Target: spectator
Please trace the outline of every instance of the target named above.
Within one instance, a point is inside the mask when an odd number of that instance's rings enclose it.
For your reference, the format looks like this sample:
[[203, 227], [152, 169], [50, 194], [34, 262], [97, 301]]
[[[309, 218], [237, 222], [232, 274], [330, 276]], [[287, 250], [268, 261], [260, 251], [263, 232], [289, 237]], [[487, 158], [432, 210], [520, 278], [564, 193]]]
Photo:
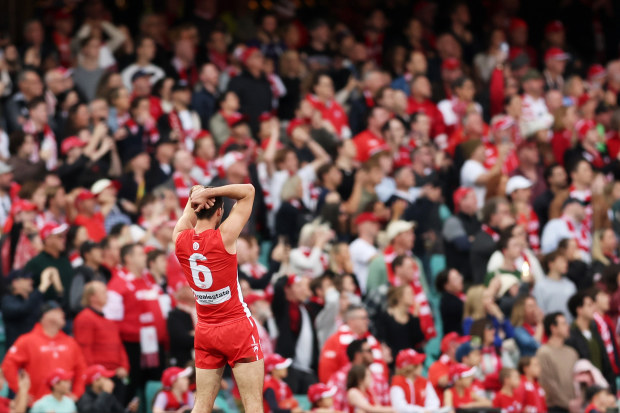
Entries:
[[157, 127], [160, 132], [161, 140], [168, 140], [180, 144], [180, 148], [185, 148], [191, 151], [194, 144], [193, 139], [198, 134], [201, 129], [200, 117], [194, 111], [190, 109], [191, 99], [191, 89], [188, 83], [183, 80], [177, 80], [172, 88], [172, 110], [167, 114], [162, 115], [157, 121]]
[[544, 228], [550, 217], [549, 210], [550, 204], [557, 195], [568, 187], [567, 180], [567, 175], [565, 169], [559, 164], [552, 164], [545, 169], [544, 175], [544, 179], [547, 185], [548, 189], [533, 200], [533, 208], [539, 219], [540, 224], [539, 229], [541, 235]]
[[551, 126], [553, 121], [553, 117], [549, 112], [543, 96], [544, 90], [544, 81], [542, 75], [535, 69], [529, 69], [521, 79], [522, 87], [524, 91], [523, 100], [523, 105], [522, 126], [524, 135], [528, 135], [537, 130]]
[[[106, 411], [112, 413], [124, 413], [126, 410], [113, 394], [114, 388], [114, 382], [110, 379], [116, 375], [114, 371], [106, 369], [103, 365], [97, 364], [87, 367], [85, 374], [85, 382], [86, 388], [84, 393], [77, 403], [77, 408], [80, 413], [97, 413], [102, 411]], [[135, 411], [130, 408], [129, 411]]]
[[165, 76], [165, 72], [158, 66], [152, 63], [156, 52], [156, 44], [154, 39], [148, 36], [142, 36], [136, 40], [136, 60], [125, 68], [121, 73], [124, 85], [128, 90], [132, 91], [132, 81], [134, 74], [139, 71], [143, 71], [149, 74], [149, 80], [151, 84], [154, 84]]
[[26, 134], [19, 130], [11, 133], [9, 144], [9, 151], [12, 155], [7, 161], [6, 165], [12, 169], [14, 178], [16, 182], [22, 184], [28, 181], [37, 181], [42, 179], [45, 172], [45, 162], [39, 158], [37, 151], [37, 146], [33, 134]]
[[457, 269], [451, 268], [443, 271], [436, 275], [435, 282], [437, 292], [441, 294], [440, 311], [444, 335], [453, 332], [462, 334], [462, 323], [464, 311], [464, 299], [465, 299], [463, 283], [464, 278]]
[[244, 68], [243, 72], [238, 76], [232, 79], [229, 85], [229, 90], [235, 92], [239, 99], [241, 113], [248, 116], [252, 132], [255, 133], [258, 131], [258, 118], [262, 113], [271, 111], [272, 107], [272, 93], [270, 85], [262, 70], [264, 63], [264, 57], [261, 51], [254, 47], [248, 47], [242, 53], [241, 58]]
[[391, 405], [398, 411], [412, 410], [416, 408], [433, 409], [439, 409], [440, 402], [431, 383], [425, 378], [422, 375], [423, 364], [426, 356], [411, 349], [406, 349], [399, 352], [396, 358], [396, 373], [393, 377], [390, 392]]
[[322, 383], [318, 383], [311, 386], [308, 391], [308, 399], [311, 404], [311, 408], [315, 410], [322, 409], [318, 411], [323, 411], [323, 410], [327, 413], [336, 413], [337, 411], [333, 409], [334, 405], [334, 401], [333, 397], [337, 390], [334, 386], [328, 386]]
[[53, 271], [49, 270], [44, 271], [39, 288], [34, 291], [33, 287], [32, 274], [22, 270], [14, 270], [9, 273], [7, 277], [7, 281], [10, 287], [10, 292], [2, 297], [2, 304], [1, 308], [6, 337], [5, 342], [7, 347], [10, 348], [17, 338], [31, 330], [40, 317], [40, 308], [43, 301], [43, 295], [52, 284], [51, 279], [53, 275]]
[[520, 401], [521, 405], [524, 410], [530, 410], [540, 412], [547, 411], [547, 407], [545, 399], [545, 392], [538, 382], [541, 371], [540, 363], [537, 357], [523, 356], [519, 361], [518, 368], [521, 378], [521, 383], [515, 392], [516, 398]]
[[547, 224], [543, 230], [541, 242], [541, 253], [547, 254], [557, 249], [560, 241], [563, 239], [574, 239], [577, 243], [582, 260], [589, 263], [591, 259], [589, 252], [591, 247], [591, 236], [587, 229], [586, 219], [587, 219], [585, 207], [581, 201], [575, 198], [568, 198], [564, 203], [562, 209], [562, 217], [551, 219]]
[[73, 73], [73, 77], [76, 87], [82, 95], [84, 95], [89, 102], [96, 97], [96, 88], [105, 72], [105, 68], [100, 67], [99, 59], [101, 47], [101, 40], [94, 36], [88, 36], [80, 39], [79, 44], [80, 51], [79, 58], [80, 62]]
[[164, 371], [161, 379], [163, 390], [158, 393], [153, 403], [153, 413], [163, 413], [171, 411], [179, 411], [190, 410], [194, 407], [195, 398], [194, 394], [190, 389], [190, 384], [189, 377], [194, 372], [191, 367], [184, 369], [177, 367], [170, 367]]
[[619, 367], [618, 344], [616, 336], [611, 332], [613, 331], [611, 318], [607, 315], [610, 307], [610, 297], [607, 292], [594, 286], [589, 292], [594, 303], [594, 319], [599, 333], [604, 343], [606, 352], [608, 356], [614, 374], [618, 374]]
[[586, 388], [586, 394], [585, 399], [588, 404], [585, 408], [585, 411], [592, 413], [600, 413], [614, 408], [615, 404], [615, 398], [610, 392], [608, 388], [605, 388], [595, 385]]
[[[138, 389], [142, 389], [148, 380], [156, 380], [164, 365], [164, 348], [168, 339], [165, 321], [159, 303], [160, 287], [145, 277], [146, 261], [146, 255], [141, 245], [131, 243], [122, 247], [120, 257], [123, 268], [114, 274], [108, 285], [107, 302], [103, 310], [107, 319], [115, 321], [119, 328], [120, 336], [128, 356], [130, 369], [130, 383], [127, 390], [127, 400], [132, 398]], [[145, 296], [150, 299], [139, 299]]]
[[511, 411], [518, 411], [523, 408], [521, 402], [515, 393], [521, 382], [519, 373], [516, 369], [508, 368], [504, 368], [500, 371], [499, 378], [502, 388], [496, 395], [493, 401], [493, 407], [500, 409], [505, 409]]
[[486, 158], [484, 145], [482, 141], [474, 139], [468, 141], [463, 144], [463, 150], [464, 154], [467, 159], [460, 170], [460, 182], [461, 186], [466, 187], [473, 188], [476, 195], [478, 205], [484, 205], [487, 192], [487, 185], [493, 179], [500, 174], [504, 159], [506, 155], [505, 146], [501, 146], [498, 156], [498, 160], [492, 168], [488, 169], [483, 165]]
[[454, 387], [447, 389], [444, 394], [444, 406], [448, 407], [452, 407], [456, 409], [461, 408], [490, 407], [491, 402], [472, 391], [472, 386], [473, 377], [475, 373], [475, 369], [460, 363], [456, 363], [450, 367], [450, 376], [454, 382]]
[[352, 367], [347, 376], [347, 394], [348, 404], [353, 408], [357, 410], [367, 411], [375, 413], [392, 413], [396, 411], [389, 407], [383, 407], [375, 400], [372, 391], [371, 393], [372, 377], [368, 367], [361, 365], [356, 365]]
[[[192, 360], [192, 355], [194, 348], [194, 339], [196, 320], [197, 322], [196, 309], [194, 304], [195, 300], [193, 293], [187, 285], [179, 289], [176, 293], [176, 307], [169, 312], [167, 320], [167, 328], [170, 339], [170, 365], [180, 367], [187, 366]], [[246, 297], [246, 304], [248, 300]]]
[[37, 71], [32, 68], [26, 68], [20, 72], [17, 81], [18, 91], [6, 101], [5, 108], [7, 123], [7, 132], [11, 133], [18, 130], [21, 130], [27, 119], [29, 114], [27, 104], [34, 99], [43, 95], [43, 83]]
[[36, 401], [49, 392], [48, 376], [58, 368], [62, 368], [74, 378], [72, 392], [74, 396], [79, 398], [84, 390], [84, 382], [82, 375], [86, 366], [80, 347], [74, 339], [60, 330], [66, 325], [64, 313], [56, 301], [48, 301], [41, 308], [42, 315], [40, 320], [31, 331], [19, 337], [5, 357], [2, 363], [2, 370], [9, 386], [14, 392], [18, 391], [18, 380], [19, 370], [23, 369], [27, 372], [31, 380], [30, 396]]
[[349, 245], [349, 249], [353, 265], [353, 270], [362, 293], [366, 293], [366, 284], [368, 276], [369, 266], [372, 261], [378, 253], [375, 243], [380, 228], [378, 219], [373, 213], [361, 213], [356, 217], [355, 222], [358, 233], [358, 238]]
[[302, 411], [299, 407], [298, 401], [294, 398], [290, 387], [282, 380], [288, 376], [288, 369], [292, 363], [292, 359], [286, 359], [276, 353], [266, 357], [265, 364], [265, 371], [266, 373], [263, 394], [265, 411], [294, 413], [298, 413]]
[[554, 90], [552, 89], [562, 90], [564, 85], [564, 77], [563, 77], [567, 62], [569, 60], [570, 56], [558, 47], [552, 47], [547, 49], [544, 56], [545, 69], [543, 73], [545, 80], [545, 89], [548, 90]]
[[569, 311], [575, 320], [570, 329], [570, 335], [566, 341], [566, 344], [574, 348], [578, 353], [580, 358], [589, 360], [604, 376], [610, 385], [615, 388], [613, 371], [609, 356], [605, 348], [605, 344], [602, 339], [594, 322], [594, 300], [584, 291], [579, 291], [571, 297], [568, 302]]
[[218, 106], [219, 110], [211, 117], [208, 125], [208, 129], [212, 135], [217, 146], [222, 145], [230, 136], [229, 119], [237, 115], [240, 108], [240, 101], [238, 95], [233, 90], [228, 90], [221, 95], [218, 100]]
[[44, 295], [47, 299], [58, 299], [68, 304], [69, 292], [74, 271], [65, 252], [66, 246], [66, 239], [65, 235], [68, 228], [66, 224], [59, 225], [53, 222], [49, 222], [42, 227], [39, 234], [43, 242], [43, 250], [36, 256], [29, 261], [24, 268], [27, 272], [32, 273], [35, 287], [38, 289], [43, 282], [42, 278], [44, 270], [51, 267], [55, 269], [56, 276], [52, 276], [52, 283], [55, 291], [45, 290]]
[[567, 304], [569, 298], [577, 291], [575, 285], [569, 280], [565, 276], [568, 270], [568, 263], [566, 258], [557, 250], [545, 256], [545, 263], [547, 276], [543, 279], [538, 281], [535, 285], [532, 293], [544, 314], [548, 314], [554, 312], [560, 312], [564, 314], [567, 319], [570, 319]]
[[567, 412], [576, 395], [573, 384], [573, 368], [579, 357], [576, 351], [563, 343], [570, 337], [569, 326], [563, 314], [557, 312], [545, 315], [544, 326], [547, 343], [541, 346], [536, 353], [536, 358], [540, 361], [541, 371], [539, 381], [546, 394], [546, 400], [549, 412]]
[[217, 89], [219, 77], [219, 71], [216, 65], [212, 63], [207, 63], [202, 66], [199, 77], [201, 88], [193, 93], [191, 105], [192, 109], [196, 111], [200, 118], [200, 122], [203, 127], [207, 127], [211, 118], [217, 111], [217, 104], [220, 94], [219, 90]]
[[125, 388], [123, 381], [128, 377], [129, 361], [121, 340], [119, 329], [115, 322], [104, 318], [103, 311], [107, 301], [107, 287], [100, 281], [92, 281], [85, 285], [82, 301], [83, 310], [75, 317], [74, 324], [75, 338], [82, 350], [86, 362], [89, 366], [100, 365], [115, 373], [109, 378], [114, 378], [115, 382], [114, 393], [119, 400], [123, 400]]
[[71, 389], [73, 375], [69, 372], [61, 368], [57, 368], [50, 373], [46, 381], [46, 385], [50, 388], [51, 393], [37, 400], [33, 405], [30, 411], [34, 413], [43, 413], [51, 411], [55, 411], [71, 413], [77, 413], [77, 408], [73, 400], [69, 396]]
[[304, 303], [312, 294], [309, 288], [309, 280], [305, 277], [292, 275], [279, 278], [274, 287], [274, 296], [272, 302], [272, 310], [280, 333], [276, 343], [275, 352], [293, 359], [293, 363], [290, 369], [287, 382], [295, 394], [304, 393], [311, 384], [316, 383], [315, 369], [319, 351], [316, 342], [316, 334], [309, 315]]
[[[397, 354], [402, 350], [410, 348], [419, 348], [424, 341], [425, 337], [420, 326], [420, 321], [417, 316], [418, 310], [414, 295], [411, 286], [405, 284], [398, 287], [391, 287], [387, 296], [388, 306], [387, 311], [379, 313], [375, 323], [377, 332], [377, 338], [391, 350], [391, 354]], [[413, 307], [413, 316], [410, 312]]]
[[476, 211], [478, 210], [477, 199], [472, 188], [460, 187], [453, 195], [456, 214], [447, 219], [444, 223], [442, 233], [445, 249], [446, 263], [449, 268], [454, 268], [459, 271], [468, 282], [472, 281], [472, 274], [469, 257], [470, 251], [476, 235], [480, 229], [480, 223], [476, 216]]
[[545, 312], [538, 306], [535, 298], [530, 296], [525, 296], [518, 299], [512, 309], [511, 322], [514, 328], [514, 336], [520, 351], [521, 356], [533, 356], [536, 352], [542, 342], [544, 330], [543, 319]]

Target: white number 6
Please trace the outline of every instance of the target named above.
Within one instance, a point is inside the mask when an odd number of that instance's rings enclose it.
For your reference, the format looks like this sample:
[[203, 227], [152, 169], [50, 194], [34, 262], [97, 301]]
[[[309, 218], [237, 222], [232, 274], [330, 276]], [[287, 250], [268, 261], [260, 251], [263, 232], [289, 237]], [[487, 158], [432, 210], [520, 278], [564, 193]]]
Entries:
[[197, 287], [203, 289], [207, 289], [212, 286], [213, 280], [211, 270], [207, 266], [203, 265], [197, 263], [198, 260], [205, 261], [208, 259], [205, 256], [199, 253], [194, 253], [189, 258], [190, 268], [192, 272], [192, 277], [194, 282]]

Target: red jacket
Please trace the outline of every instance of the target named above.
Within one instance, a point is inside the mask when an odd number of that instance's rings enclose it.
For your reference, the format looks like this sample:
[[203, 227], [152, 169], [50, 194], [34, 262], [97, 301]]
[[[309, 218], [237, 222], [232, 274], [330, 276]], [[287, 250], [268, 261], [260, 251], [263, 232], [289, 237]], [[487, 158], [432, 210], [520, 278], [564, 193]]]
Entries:
[[115, 273], [108, 285], [108, 302], [104, 310], [106, 318], [117, 321], [122, 341], [136, 343], [140, 342], [140, 331], [142, 327], [154, 326], [157, 330], [158, 342], [167, 343], [168, 338], [166, 322], [162, 313], [158, 298], [163, 292], [160, 286], [152, 282], [145, 276], [138, 278], [123, 268]]
[[343, 325], [331, 336], [326, 341], [321, 352], [319, 360], [319, 381], [326, 384], [330, 377], [349, 362], [346, 352], [347, 347], [353, 340], [366, 338], [371, 348], [374, 360], [370, 367], [371, 371], [377, 374], [383, 374], [386, 379], [388, 378], [388, 369], [383, 359], [381, 344], [370, 333], [360, 336], [356, 336], [347, 325]]
[[89, 308], [86, 308], [77, 315], [74, 321], [74, 337], [82, 349], [87, 365], [100, 364], [111, 370], [115, 370], [121, 366], [129, 371], [129, 361], [124, 347], [121, 340], [117, 324], [113, 321], [107, 319], [100, 314]]
[[46, 383], [49, 373], [58, 367], [73, 374], [73, 383], [72, 392], [78, 399], [84, 391], [84, 380], [82, 376], [86, 366], [82, 352], [77, 342], [71, 337], [61, 331], [53, 338], [45, 334], [41, 325], [37, 323], [32, 331], [19, 337], [7, 353], [2, 364], [2, 369], [11, 390], [18, 392], [18, 370], [23, 369], [29, 374], [31, 382], [30, 395], [36, 400], [51, 392]]
[[532, 382], [528, 381], [525, 376], [521, 376], [521, 385], [515, 390], [515, 396], [521, 404], [524, 413], [540, 413], [547, 412], [547, 407], [545, 398], [546, 394], [543, 388], [536, 381]]

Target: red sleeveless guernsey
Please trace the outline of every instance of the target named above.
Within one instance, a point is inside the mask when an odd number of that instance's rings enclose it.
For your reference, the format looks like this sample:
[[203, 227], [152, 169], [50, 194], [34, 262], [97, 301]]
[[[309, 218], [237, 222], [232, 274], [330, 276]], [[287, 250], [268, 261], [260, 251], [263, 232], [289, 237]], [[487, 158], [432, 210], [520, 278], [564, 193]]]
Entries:
[[198, 233], [192, 229], [181, 232], [176, 241], [175, 251], [186, 278], [194, 293], [197, 309], [198, 321], [210, 324], [220, 324], [251, 316], [250, 312], [243, 300], [238, 281], [236, 254], [231, 254], [226, 251], [220, 231], [211, 229]]

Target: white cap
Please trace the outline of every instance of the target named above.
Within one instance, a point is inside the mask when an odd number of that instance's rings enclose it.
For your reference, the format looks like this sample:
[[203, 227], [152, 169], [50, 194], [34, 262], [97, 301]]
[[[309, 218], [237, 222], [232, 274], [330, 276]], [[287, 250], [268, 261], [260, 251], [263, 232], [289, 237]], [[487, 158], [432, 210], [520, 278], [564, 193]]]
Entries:
[[532, 182], [528, 179], [519, 175], [511, 177], [508, 181], [506, 185], [506, 195], [511, 195], [515, 190], [522, 189], [530, 188], [533, 186]]
[[395, 237], [404, 232], [411, 230], [415, 227], [415, 223], [402, 220], [398, 220], [390, 223], [387, 228], [386, 233], [388, 243], [392, 241]]
[[108, 179], [100, 179], [94, 183], [91, 187], [91, 191], [94, 195], [98, 195], [102, 192], [109, 187], [113, 185], [112, 181]]

